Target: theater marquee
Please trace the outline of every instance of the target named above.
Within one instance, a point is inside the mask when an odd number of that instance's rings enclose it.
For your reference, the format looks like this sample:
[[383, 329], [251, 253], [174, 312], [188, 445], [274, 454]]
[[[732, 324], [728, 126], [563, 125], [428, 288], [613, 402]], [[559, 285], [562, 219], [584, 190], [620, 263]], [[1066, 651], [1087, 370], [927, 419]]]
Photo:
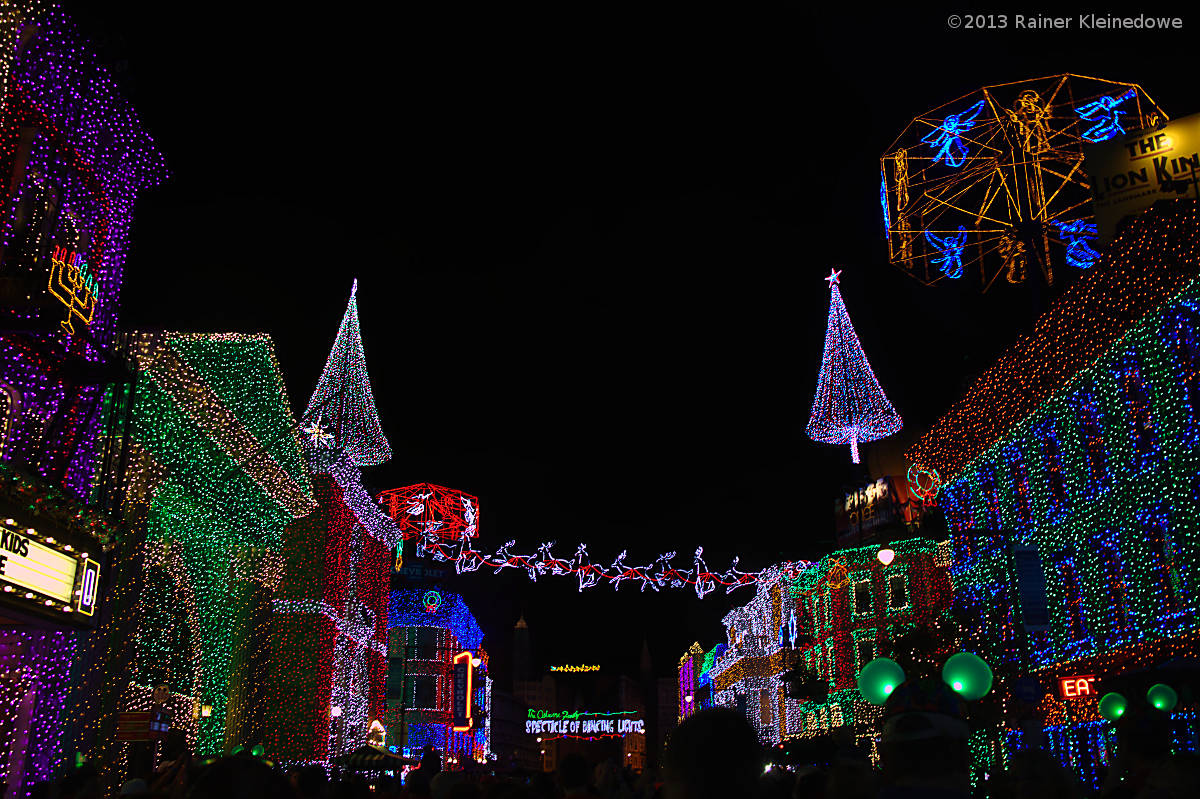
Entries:
[[58, 547], [53, 539], [43, 539], [31, 528], [23, 530], [16, 527], [14, 520], [6, 520], [0, 527], [0, 584], [4, 594], [11, 598], [69, 612], [78, 612], [86, 616], [93, 615], [97, 603], [99, 576], [99, 564], [89, 559], [86, 553], [73, 552], [69, 546]]

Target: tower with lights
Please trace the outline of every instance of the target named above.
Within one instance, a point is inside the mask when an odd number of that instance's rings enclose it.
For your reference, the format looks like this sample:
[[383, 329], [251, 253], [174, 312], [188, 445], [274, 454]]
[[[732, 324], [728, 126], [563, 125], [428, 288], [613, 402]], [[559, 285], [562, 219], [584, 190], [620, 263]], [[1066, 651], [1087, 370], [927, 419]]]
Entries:
[[324, 762], [367, 743], [384, 718], [387, 669], [387, 604], [393, 552], [402, 539], [400, 529], [362, 485], [362, 467], [383, 463], [391, 454], [382, 432], [367, 373], [359, 325], [356, 280], [333, 347], [302, 421], [301, 440], [319, 508], [285, 530], [283, 579], [273, 601], [269, 635], [270, 675], [264, 739], [269, 757], [288, 763]]

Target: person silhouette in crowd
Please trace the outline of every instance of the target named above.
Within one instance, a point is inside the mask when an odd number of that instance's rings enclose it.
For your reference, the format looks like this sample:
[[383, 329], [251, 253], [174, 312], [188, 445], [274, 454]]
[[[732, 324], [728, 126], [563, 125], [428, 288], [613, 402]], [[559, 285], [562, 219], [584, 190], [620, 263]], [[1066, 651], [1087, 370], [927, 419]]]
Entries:
[[291, 773], [291, 782], [298, 799], [326, 799], [328, 790], [328, 778], [325, 768], [319, 765], [305, 765]]
[[284, 775], [257, 758], [235, 755], [222, 758], [192, 773], [191, 785], [187, 795], [190, 799], [292, 799], [295, 795], [290, 784]]
[[733, 797], [754, 797], [757, 792], [757, 781], [764, 769], [764, 753], [753, 728], [741, 714], [726, 708], [710, 708], [692, 714], [672, 732], [664, 756], [664, 799], [729, 799]]
[[582, 799], [600, 799], [599, 795], [592, 790], [589, 778], [592, 770], [590, 765], [584, 757], [577, 753], [570, 753], [561, 760], [556, 775], [559, 788], [565, 797], [578, 797]]
[[937, 677], [908, 680], [894, 690], [884, 705], [883, 728], [880, 745], [883, 787], [878, 795], [882, 799], [970, 799], [968, 736], [969, 732], [964, 701]]
[[1012, 755], [1005, 770], [993, 776], [989, 783], [988, 799], [1081, 799], [1084, 795], [1082, 785], [1071, 771], [1065, 768], [1048, 753], [1041, 749], [1030, 749], [1017, 752]]
[[1131, 702], [1126, 711], [1116, 722], [1117, 751], [1105, 781], [1101, 788], [1101, 796], [1105, 799], [1123, 799], [1137, 797], [1145, 785], [1152, 772], [1170, 756], [1172, 741], [1170, 715], [1146, 702]]

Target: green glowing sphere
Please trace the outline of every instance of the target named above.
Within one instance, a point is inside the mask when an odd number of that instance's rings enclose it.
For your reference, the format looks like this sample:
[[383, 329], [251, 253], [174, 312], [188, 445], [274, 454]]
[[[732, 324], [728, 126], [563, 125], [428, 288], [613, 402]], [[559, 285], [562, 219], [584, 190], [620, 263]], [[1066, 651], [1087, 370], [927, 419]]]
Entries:
[[905, 675], [901, 667], [891, 659], [881, 657], [873, 660], [864, 666], [859, 675], [857, 684], [860, 692], [867, 701], [875, 705], [883, 705], [889, 696], [905, 679]]
[[942, 675], [944, 681], [963, 698], [969, 701], [978, 700], [987, 694], [991, 689], [993, 681], [993, 674], [991, 669], [983, 659], [972, 653], [960, 652], [950, 657], [943, 666]]
[[1166, 684], [1159, 683], [1152, 686], [1147, 692], [1147, 700], [1157, 709], [1167, 712], [1172, 712], [1178, 701], [1178, 696], [1175, 690]]
[[1123, 715], [1127, 707], [1127, 701], [1122, 694], [1115, 692], [1111, 692], [1106, 694], [1100, 699], [1098, 707], [1100, 713], [1102, 717], [1110, 721], [1114, 722]]
[[257, 757], [261, 757], [265, 752], [265, 747], [261, 744], [256, 744], [251, 751], [252, 754]]

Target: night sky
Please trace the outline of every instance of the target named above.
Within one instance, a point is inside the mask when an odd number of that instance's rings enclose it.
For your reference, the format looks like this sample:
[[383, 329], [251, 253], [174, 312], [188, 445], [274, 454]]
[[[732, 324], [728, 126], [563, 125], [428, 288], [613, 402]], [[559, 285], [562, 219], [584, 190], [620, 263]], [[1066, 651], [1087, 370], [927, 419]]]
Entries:
[[[325, 14], [259, 12], [247, 4], [76, 3], [65, 6], [95, 43], [166, 156], [172, 178], [140, 199], [123, 291], [123, 324], [129, 328], [271, 333], [295, 411], [302, 412], [330, 349], [354, 276], [375, 396], [395, 457], [366, 475], [372, 491], [426, 480], [477, 494], [482, 504], [480, 549], [490, 551], [512, 538], [524, 552], [551, 538], [565, 557], [583, 540], [596, 561], [644, 563], [673, 548], [684, 566], [698, 544], [717, 571], [737, 552], [744, 570], [827, 552], [832, 546], [834, 500], [867, 475], [851, 466], [847, 448], [814, 444], [804, 433], [818, 371], [829, 298], [824, 276], [839, 264], [845, 301], [870, 361], [907, 427], [901, 435], [863, 451], [898, 450], [928, 425], [1032, 321], [1030, 288], [1000, 285], [984, 296], [970, 279], [927, 289], [887, 264], [878, 197], [879, 157], [914, 116], [985, 85], [1066, 72], [1140, 83], [1173, 118], [1200, 110], [1190, 82], [1198, 14], [1179, 32], [952, 31], [944, 20], [962, 8], [873, 12], [833, 3], [817, 17], [800, 2], [754, 17], [739, 10], [654, 12], [605, 6], [524, 13], [506, 4], [483, 10], [456, 4], [394, 4], [384, 17], [355, 4], [328, 5]], [[483, 572], [456, 581], [482, 623], [501, 680], [507, 675], [512, 624], [523, 610], [542, 663], [597, 662], [608, 670], [635, 669], [644, 637], [663, 676], [693, 639], [708, 648], [719, 640], [721, 615], [753, 594], [640, 593], [631, 585], [576, 592], [574, 580]]]

